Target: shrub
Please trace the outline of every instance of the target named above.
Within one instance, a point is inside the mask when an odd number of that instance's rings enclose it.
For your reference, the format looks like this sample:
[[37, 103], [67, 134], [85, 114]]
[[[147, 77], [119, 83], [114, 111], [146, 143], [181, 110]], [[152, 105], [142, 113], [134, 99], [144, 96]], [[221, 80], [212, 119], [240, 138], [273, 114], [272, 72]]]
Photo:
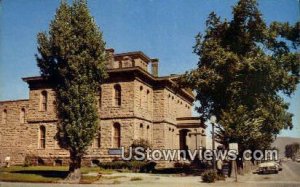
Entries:
[[174, 165], [175, 168], [190, 168], [190, 164], [189, 163], [179, 162], [175, 162]]
[[141, 168], [143, 168], [146, 164], [146, 162], [140, 161], [132, 161], [128, 162], [128, 169], [135, 171], [136, 171], [136, 172], [141, 170]]
[[137, 161], [131, 161], [127, 162], [123, 161], [115, 161], [113, 162], [100, 162], [99, 165], [101, 168], [108, 169], [127, 169], [131, 170], [135, 172], [152, 172], [154, 169], [156, 165], [157, 164], [153, 162]]
[[124, 169], [128, 168], [128, 164], [126, 162], [122, 161], [116, 161], [112, 162], [100, 162], [99, 165], [101, 168], [108, 169]]
[[143, 139], [136, 139], [136, 141], [135, 139], [131, 145], [132, 149], [132, 158], [135, 159], [135, 157], [136, 157], [140, 158], [140, 154], [139, 156], [135, 151], [135, 148], [140, 147], [144, 148], [144, 153], [146, 153], [146, 149], [149, 148], [150, 150], [151, 146], [150, 144], [147, 140]]
[[23, 167], [27, 167], [32, 166], [32, 164], [31, 160], [32, 156], [26, 155], [24, 161]]
[[218, 177], [216, 172], [211, 170], [207, 171], [202, 174], [202, 181], [207, 183], [211, 183], [215, 182], [215, 181], [217, 178]]
[[154, 162], [147, 162], [147, 164], [142, 168], [141, 172], [152, 173], [155, 169], [156, 163]]
[[136, 172], [144, 172], [146, 173], [153, 172], [155, 168], [156, 164], [155, 162], [151, 162], [139, 161], [130, 161], [132, 162], [128, 162], [130, 166], [130, 168], [128, 168]]

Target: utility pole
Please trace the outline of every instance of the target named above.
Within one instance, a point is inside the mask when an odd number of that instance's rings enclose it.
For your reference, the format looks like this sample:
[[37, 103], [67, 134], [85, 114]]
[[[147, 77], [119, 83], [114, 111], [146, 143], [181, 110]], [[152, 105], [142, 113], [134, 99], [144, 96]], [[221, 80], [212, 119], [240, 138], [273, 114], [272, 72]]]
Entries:
[[210, 121], [212, 125], [212, 145], [213, 157], [212, 161], [213, 171], [216, 171], [216, 162], [215, 153], [214, 155], [215, 151], [215, 134], [214, 129], [217, 118], [216, 120], [216, 116], [212, 115], [210, 118]]

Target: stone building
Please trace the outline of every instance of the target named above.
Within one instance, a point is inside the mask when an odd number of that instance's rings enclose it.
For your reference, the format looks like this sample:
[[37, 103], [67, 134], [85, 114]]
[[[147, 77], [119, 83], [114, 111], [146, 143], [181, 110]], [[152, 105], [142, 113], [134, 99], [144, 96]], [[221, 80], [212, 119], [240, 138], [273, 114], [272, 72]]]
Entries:
[[[98, 102], [100, 119], [99, 130], [94, 141], [88, 150], [87, 154], [84, 158], [84, 164], [88, 165], [92, 163], [113, 160], [115, 156], [109, 155], [107, 151], [111, 148], [126, 147], [130, 146], [135, 139], [145, 139], [149, 141], [153, 149], [194, 149], [200, 146], [205, 146], [205, 125], [198, 117], [192, 117], [192, 107], [194, 99], [192, 91], [176, 88], [176, 76], [172, 76], [158, 77], [158, 59], [151, 59], [142, 52], [133, 52], [114, 54], [114, 49], [106, 49], [110, 57], [107, 65], [109, 77], [102, 85], [97, 98]], [[54, 137], [57, 131], [56, 125], [57, 121], [55, 106], [55, 93], [52, 88], [51, 83], [39, 76], [37, 77], [27, 77], [22, 79], [29, 85], [29, 99], [10, 101], [0, 101], [0, 108], [1, 115], [0, 128], [0, 161], [3, 162], [5, 157], [10, 156], [13, 164], [23, 164], [26, 157], [31, 159], [35, 158], [34, 164], [60, 165], [68, 163], [68, 152], [60, 148]]]

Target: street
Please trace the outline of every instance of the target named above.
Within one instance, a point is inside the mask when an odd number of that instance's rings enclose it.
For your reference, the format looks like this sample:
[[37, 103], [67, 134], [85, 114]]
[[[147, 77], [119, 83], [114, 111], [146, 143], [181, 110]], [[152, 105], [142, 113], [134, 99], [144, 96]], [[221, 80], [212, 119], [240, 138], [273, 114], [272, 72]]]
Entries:
[[[280, 174], [269, 174], [263, 175], [253, 174], [249, 174], [242, 176], [238, 175], [238, 182], [234, 182], [234, 179], [230, 178], [225, 181], [219, 181], [210, 184], [201, 182], [201, 178], [198, 176], [181, 176], [159, 175], [152, 174], [134, 173], [116, 173], [109, 176], [112, 178], [120, 176], [118, 184], [110, 184], [101, 182], [91, 185], [77, 184], [79, 185], [69, 184], [44, 184], [22, 183], [12, 183], [0, 182], [0, 187], [41, 187], [50, 187], [54, 186], [63, 187], [69, 187], [73, 186], [80, 187], [91, 187], [102, 186], [109, 187], [114, 186], [131, 187], [135, 186], [144, 187], [165, 186], [180, 187], [188, 187], [192, 186], [199, 187], [221, 187], [219, 186], [234, 187], [300, 187], [300, 163], [290, 161], [283, 163], [283, 170], [278, 173]], [[129, 181], [133, 177], [140, 177], [143, 179], [139, 181]]]
[[257, 186], [270, 186], [274, 187], [285, 186], [300, 186], [300, 162], [295, 162], [289, 161], [284, 163], [283, 164], [283, 170], [281, 171], [277, 174], [270, 174], [262, 175], [254, 174], [250, 174], [243, 176], [239, 176], [240, 182], [249, 184], [257, 184]]

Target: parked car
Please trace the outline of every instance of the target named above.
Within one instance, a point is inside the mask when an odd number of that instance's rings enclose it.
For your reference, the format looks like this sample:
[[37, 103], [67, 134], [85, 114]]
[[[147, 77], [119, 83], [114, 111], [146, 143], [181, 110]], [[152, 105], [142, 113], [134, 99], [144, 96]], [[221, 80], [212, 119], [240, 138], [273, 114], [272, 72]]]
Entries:
[[300, 162], [300, 157], [299, 157], [295, 159], [296, 162]]
[[260, 174], [269, 174], [273, 173], [277, 174], [280, 170], [280, 167], [278, 163], [274, 162], [263, 162], [265, 163], [260, 163], [258, 169], [257, 173]]

